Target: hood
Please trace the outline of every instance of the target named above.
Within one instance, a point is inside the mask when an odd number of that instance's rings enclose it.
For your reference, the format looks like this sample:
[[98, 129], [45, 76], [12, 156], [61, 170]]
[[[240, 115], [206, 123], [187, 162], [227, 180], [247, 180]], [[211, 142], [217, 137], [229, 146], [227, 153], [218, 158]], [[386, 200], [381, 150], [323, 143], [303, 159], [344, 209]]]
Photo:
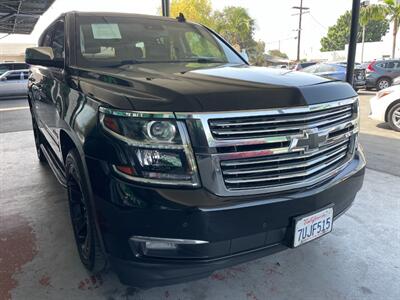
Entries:
[[244, 65], [215, 64], [183, 63], [145, 63], [113, 68], [78, 69], [81, 91], [86, 94], [117, 108], [148, 111], [198, 112], [211, 111], [248, 110], [300, 106], [336, 100], [353, 96], [356, 94], [348, 84], [305, 73]]

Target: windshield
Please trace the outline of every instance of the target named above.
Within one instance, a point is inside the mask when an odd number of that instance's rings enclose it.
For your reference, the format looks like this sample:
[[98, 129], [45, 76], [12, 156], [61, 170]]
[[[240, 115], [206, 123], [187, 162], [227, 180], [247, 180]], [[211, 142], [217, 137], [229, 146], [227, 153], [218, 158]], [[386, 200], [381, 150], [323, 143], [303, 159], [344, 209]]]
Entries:
[[204, 63], [231, 63], [240, 64], [244, 63], [231, 49], [206, 29], [199, 25], [171, 20], [152, 19], [138, 16], [126, 17], [114, 17], [80, 16], [78, 20], [79, 31], [77, 60], [80, 66], [120, 66], [128, 64], [143, 63], [193, 62]]

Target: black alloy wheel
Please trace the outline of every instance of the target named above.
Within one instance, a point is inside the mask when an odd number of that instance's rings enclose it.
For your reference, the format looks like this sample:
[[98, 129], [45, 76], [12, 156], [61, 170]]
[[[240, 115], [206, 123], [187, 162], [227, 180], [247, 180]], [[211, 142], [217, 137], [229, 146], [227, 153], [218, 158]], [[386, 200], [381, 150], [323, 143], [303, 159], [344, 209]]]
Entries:
[[73, 231], [80, 259], [83, 265], [90, 271], [94, 273], [103, 271], [107, 265], [106, 259], [97, 236], [97, 231], [95, 225], [93, 213], [90, 203], [89, 196], [89, 187], [83, 175], [83, 168], [78, 151], [76, 149], [72, 149], [68, 154], [65, 161], [65, 165], [67, 182], [67, 186], [70, 214]]

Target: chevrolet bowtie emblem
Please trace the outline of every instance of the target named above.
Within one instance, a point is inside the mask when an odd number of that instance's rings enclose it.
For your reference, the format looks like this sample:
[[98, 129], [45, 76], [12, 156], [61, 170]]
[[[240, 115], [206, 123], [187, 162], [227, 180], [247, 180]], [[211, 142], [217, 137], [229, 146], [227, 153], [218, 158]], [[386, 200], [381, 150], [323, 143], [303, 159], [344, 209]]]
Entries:
[[296, 136], [292, 137], [289, 149], [293, 151], [294, 150], [304, 150], [304, 152], [311, 152], [317, 150], [321, 144], [327, 141], [328, 135], [327, 133], [320, 133], [318, 129], [316, 128], [312, 128], [314, 129], [307, 129], [303, 131], [303, 135], [301, 136]]

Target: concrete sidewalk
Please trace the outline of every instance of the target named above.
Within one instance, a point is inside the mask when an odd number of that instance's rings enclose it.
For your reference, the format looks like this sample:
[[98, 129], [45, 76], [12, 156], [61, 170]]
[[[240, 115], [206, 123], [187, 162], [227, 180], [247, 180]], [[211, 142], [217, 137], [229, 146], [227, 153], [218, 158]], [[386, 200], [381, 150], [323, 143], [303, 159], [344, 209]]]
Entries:
[[65, 191], [57, 182], [48, 166], [39, 164], [35, 152], [32, 131], [0, 134], [0, 299], [107, 299], [298, 299], [400, 299], [400, 195], [400, 178], [367, 169], [366, 181], [352, 208], [334, 224], [333, 233], [297, 249], [287, 251], [234, 267], [216, 272], [209, 278], [193, 282], [141, 291], [121, 285], [112, 272], [95, 277], [90, 276], [80, 263], [75, 247], [69, 218]]

